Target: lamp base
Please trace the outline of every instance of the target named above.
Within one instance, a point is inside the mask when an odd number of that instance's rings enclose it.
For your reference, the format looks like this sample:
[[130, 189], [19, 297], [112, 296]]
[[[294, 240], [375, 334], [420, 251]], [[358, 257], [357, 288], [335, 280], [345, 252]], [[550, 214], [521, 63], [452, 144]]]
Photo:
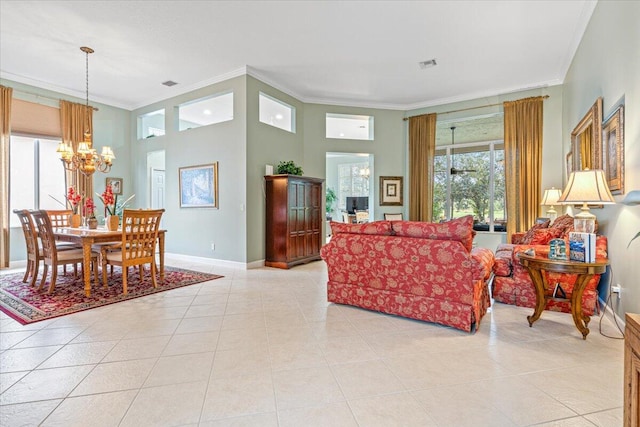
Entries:
[[546, 211], [546, 215], [550, 220], [550, 224], [554, 224], [553, 223], [557, 218], [557, 212], [552, 204], [551, 207]]
[[596, 216], [590, 213], [588, 206], [584, 203], [581, 209], [581, 212], [574, 216], [574, 229], [576, 232], [595, 233], [595, 228]]

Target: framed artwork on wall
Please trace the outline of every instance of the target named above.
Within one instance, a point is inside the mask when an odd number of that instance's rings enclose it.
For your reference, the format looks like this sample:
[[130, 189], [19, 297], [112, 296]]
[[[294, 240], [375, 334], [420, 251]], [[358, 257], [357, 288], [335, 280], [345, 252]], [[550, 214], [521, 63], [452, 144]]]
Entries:
[[110, 185], [111, 185], [112, 189], [114, 195], [122, 195], [123, 193], [123, 178], [107, 177], [106, 180], [105, 186]]
[[603, 135], [602, 166], [607, 178], [607, 183], [612, 194], [624, 194], [624, 106], [620, 105], [603, 126]]
[[380, 206], [403, 206], [403, 189], [402, 187], [403, 177], [397, 176], [380, 176]]
[[180, 208], [218, 208], [218, 162], [210, 164], [200, 165], [179, 168], [179, 176]]

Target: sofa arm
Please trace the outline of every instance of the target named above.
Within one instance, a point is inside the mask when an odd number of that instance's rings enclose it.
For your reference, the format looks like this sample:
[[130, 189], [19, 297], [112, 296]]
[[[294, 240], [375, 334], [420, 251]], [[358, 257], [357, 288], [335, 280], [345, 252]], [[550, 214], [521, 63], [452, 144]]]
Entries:
[[477, 273], [473, 275], [475, 280], [486, 280], [489, 278], [493, 268], [494, 262], [494, 255], [492, 251], [486, 248], [477, 247], [472, 249], [471, 254], [472, 259], [476, 262], [477, 266]]

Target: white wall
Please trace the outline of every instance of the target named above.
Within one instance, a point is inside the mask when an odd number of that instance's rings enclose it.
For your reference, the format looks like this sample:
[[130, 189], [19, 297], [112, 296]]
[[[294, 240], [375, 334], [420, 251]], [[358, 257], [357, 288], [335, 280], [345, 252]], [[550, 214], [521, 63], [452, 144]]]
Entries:
[[[640, 189], [640, 100], [640, 5], [638, 1], [600, 1], [597, 5], [565, 79], [564, 87], [563, 132], [564, 154], [570, 150], [570, 133], [598, 97], [602, 95], [604, 119], [615, 109], [622, 98], [625, 105], [624, 137], [625, 141], [624, 161], [625, 165], [625, 192]], [[627, 248], [629, 241], [640, 229], [640, 206], [627, 206], [616, 204], [592, 211], [598, 218], [600, 232], [608, 237], [608, 245], [613, 282], [622, 284], [621, 300], [614, 299], [614, 310], [622, 317], [626, 311], [640, 313], [640, 240], [635, 241]], [[625, 197], [619, 194], [615, 199], [619, 202]]]

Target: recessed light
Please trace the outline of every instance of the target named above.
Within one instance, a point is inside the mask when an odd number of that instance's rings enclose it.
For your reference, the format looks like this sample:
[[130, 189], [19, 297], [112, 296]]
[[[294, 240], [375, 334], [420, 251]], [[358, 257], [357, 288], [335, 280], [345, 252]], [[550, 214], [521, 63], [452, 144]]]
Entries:
[[283, 119], [283, 115], [279, 113], [275, 115], [275, 117], [277, 120], [281, 120]]
[[346, 135], [343, 133], [338, 134], [341, 136], [339, 137], [343, 137]]
[[207, 115], [211, 115], [211, 111], [209, 109], [205, 109], [203, 112], [203, 114]]
[[436, 59], [434, 58], [429, 60], [423, 61], [418, 63], [420, 68], [423, 69], [429, 68], [433, 67], [437, 65]]

